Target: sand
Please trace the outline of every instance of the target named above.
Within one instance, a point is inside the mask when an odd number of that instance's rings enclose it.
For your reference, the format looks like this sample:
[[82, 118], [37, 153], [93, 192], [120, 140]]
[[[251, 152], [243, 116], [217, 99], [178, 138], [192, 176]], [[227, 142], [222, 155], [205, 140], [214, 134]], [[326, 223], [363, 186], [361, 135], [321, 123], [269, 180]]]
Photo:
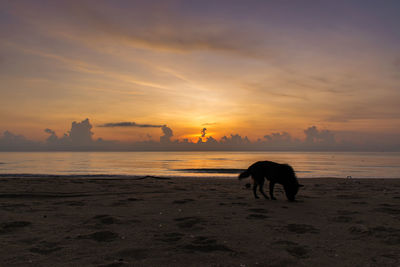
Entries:
[[251, 180], [195, 178], [182, 178], [160, 179], [149, 177], [143, 179], [121, 178], [82, 178], [52, 177], [0, 178], [0, 266], [7, 266], [400, 266], [400, 179], [314, 179], [299, 179], [305, 186], [298, 194], [298, 202], [287, 202], [280, 186], [276, 186], [276, 201], [253, 198], [251, 191], [244, 186]]

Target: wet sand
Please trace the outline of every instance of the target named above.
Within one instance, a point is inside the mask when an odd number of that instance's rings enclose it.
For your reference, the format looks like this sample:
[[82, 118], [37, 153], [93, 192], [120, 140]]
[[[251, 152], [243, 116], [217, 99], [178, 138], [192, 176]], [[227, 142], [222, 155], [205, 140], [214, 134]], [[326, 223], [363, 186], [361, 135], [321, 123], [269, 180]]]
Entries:
[[360, 180], [328, 179], [299, 179], [306, 186], [298, 193], [298, 201], [293, 203], [287, 201], [280, 185], [276, 186], [275, 194], [278, 200], [253, 199], [251, 190], [244, 187], [250, 180], [239, 181], [231, 179], [183, 178], [160, 179], [151, 176], [144, 179], [117, 178], [54, 178], [48, 177], [4, 178], [0, 178], [0, 261], [2, 266], [400, 266], [400, 179], [368, 179]]

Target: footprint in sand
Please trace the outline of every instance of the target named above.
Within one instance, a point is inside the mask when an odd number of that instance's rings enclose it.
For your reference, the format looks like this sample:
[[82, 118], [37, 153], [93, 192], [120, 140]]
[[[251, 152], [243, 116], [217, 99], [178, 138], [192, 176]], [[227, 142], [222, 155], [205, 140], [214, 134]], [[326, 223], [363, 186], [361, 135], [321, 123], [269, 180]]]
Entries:
[[[204, 219], [197, 217], [182, 217], [180, 218], [175, 218], [174, 220], [178, 222], [177, 225], [178, 227], [186, 229], [191, 228], [195, 228], [193, 227], [200, 223], [204, 223], [205, 221]], [[197, 225], [196, 229], [203, 229], [203, 227], [198, 227]]]
[[121, 222], [117, 219], [109, 215], [97, 215], [92, 218], [95, 220], [96, 220], [102, 224], [112, 224], [119, 223]]
[[212, 238], [203, 236], [198, 236], [200, 237], [197, 237], [189, 244], [180, 247], [191, 252], [213, 252], [220, 251], [225, 252], [232, 252], [234, 251], [225, 245], [217, 243], [217, 240]]
[[234, 205], [243, 206], [249, 206], [249, 204], [245, 202], [233, 202], [230, 204]]
[[97, 215], [86, 221], [84, 224], [91, 224], [96, 228], [103, 225], [117, 224], [121, 223], [119, 222], [121, 221], [109, 215], [105, 214], [100, 214], [102, 215]]
[[369, 228], [369, 233], [382, 240], [385, 244], [390, 245], [396, 246], [400, 245], [400, 229], [396, 228], [381, 226], [376, 226], [378, 227]]
[[359, 199], [363, 198], [362, 196], [354, 195], [338, 194], [340, 195], [336, 195], [336, 198], [341, 199]]
[[124, 261], [124, 259], [128, 259], [141, 260], [146, 259], [149, 255], [150, 254], [148, 249], [136, 248], [127, 248], [129, 249], [124, 249], [116, 253], [116, 255], [119, 259], [119, 261]]
[[383, 204], [379, 204], [379, 206], [386, 207], [397, 207], [398, 205], [391, 204], [387, 203], [381, 203]]
[[62, 202], [57, 202], [53, 204], [56, 205], [60, 205], [75, 206], [85, 206], [85, 203], [81, 201], [60, 201]]
[[63, 247], [59, 247], [58, 244], [60, 244], [55, 242], [51, 242], [41, 241], [38, 246], [32, 247], [30, 250], [30, 252], [43, 255], [48, 255], [56, 251], [63, 249]]
[[137, 201], [141, 201], [144, 199], [133, 198], [129, 198], [127, 199], [125, 200], [127, 201], [131, 201], [129, 202]]
[[80, 235], [75, 239], [89, 239], [93, 240], [97, 242], [109, 242], [113, 241], [118, 238], [119, 238], [119, 235], [116, 233], [109, 231], [101, 231], [86, 235]]
[[18, 240], [20, 242], [25, 244], [32, 245], [36, 243], [41, 239], [37, 237], [33, 237], [35, 238], [26, 238]]
[[387, 227], [385, 226], [368, 227], [364, 225], [358, 224], [359, 225], [354, 225], [349, 228], [349, 232], [354, 235], [356, 235], [360, 238], [366, 235], [373, 236], [379, 239], [384, 243], [388, 245], [395, 246], [399, 246], [400, 244], [400, 229], [398, 228]]
[[265, 219], [270, 217], [262, 214], [250, 214], [245, 218], [247, 219], [251, 219], [249, 220], [256, 219]]
[[188, 189], [181, 187], [176, 186], [172, 189], [176, 190], [183, 191], [188, 191]]
[[261, 213], [264, 214], [269, 212], [268, 210], [261, 208], [255, 208], [251, 209], [249, 209], [247, 210], [253, 212], [257, 213]]
[[396, 254], [392, 254], [389, 252], [384, 254], [375, 256], [370, 259], [374, 262], [375, 267], [376, 266], [398, 266], [398, 264], [400, 261], [400, 255]]
[[298, 243], [286, 240], [281, 240], [279, 241], [273, 242], [272, 245], [277, 245], [283, 248], [291, 255], [297, 258], [309, 258], [310, 249], [307, 248], [307, 246], [303, 246], [298, 244]]
[[370, 233], [370, 229], [364, 225], [362, 224], [355, 224], [357, 225], [353, 225], [348, 229], [351, 234], [357, 235], [364, 234], [368, 234]]
[[381, 207], [373, 209], [373, 211], [375, 211], [384, 213], [392, 215], [399, 215], [400, 213], [400, 209], [395, 208], [390, 206], [385, 206]]
[[314, 234], [319, 233], [319, 230], [312, 226], [313, 225], [301, 224], [288, 224], [285, 228], [291, 232], [299, 234], [312, 233]]
[[340, 215], [344, 215], [344, 216], [348, 215], [352, 215], [360, 213], [356, 211], [344, 210], [337, 210], [337, 213]]
[[286, 248], [286, 251], [293, 256], [297, 257], [298, 258], [308, 258], [309, 256], [309, 250], [304, 247], [300, 246], [292, 246], [294, 247], [290, 247]]
[[129, 202], [141, 201], [144, 199], [132, 198], [128, 198], [126, 199], [121, 199], [110, 204], [110, 206], [116, 207], [121, 206], [127, 206], [132, 204]]
[[113, 202], [109, 205], [113, 207], [125, 206], [129, 204], [128, 201], [124, 200], [119, 200], [114, 202]]
[[16, 204], [8, 203], [4, 203], [0, 205], [0, 208], [6, 211], [15, 211], [23, 209], [29, 206], [25, 204]]
[[194, 201], [194, 199], [183, 199], [181, 200], [175, 200], [171, 203], [174, 204], [183, 204]]
[[17, 230], [31, 225], [31, 222], [25, 221], [16, 221], [12, 222], [0, 223], [0, 234], [4, 234], [13, 232]]
[[368, 204], [368, 202], [362, 201], [352, 201], [351, 203], [353, 204], [364, 205]]
[[123, 259], [117, 260], [119, 261], [115, 260], [115, 261], [111, 263], [98, 265], [98, 267], [118, 267], [122, 266], [126, 264]]
[[292, 246], [298, 245], [298, 243], [287, 240], [277, 240], [279, 241], [275, 241], [270, 244], [275, 245], [290, 246]]
[[157, 240], [169, 243], [170, 242], [176, 242], [180, 240], [181, 240], [184, 235], [185, 234], [179, 233], [171, 232], [173, 233], [167, 233], [163, 234], [163, 236], [159, 238], [157, 238]]
[[330, 219], [332, 222], [345, 223], [351, 222], [353, 219], [352, 217], [346, 216], [336, 216], [338, 217], [334, 217]]

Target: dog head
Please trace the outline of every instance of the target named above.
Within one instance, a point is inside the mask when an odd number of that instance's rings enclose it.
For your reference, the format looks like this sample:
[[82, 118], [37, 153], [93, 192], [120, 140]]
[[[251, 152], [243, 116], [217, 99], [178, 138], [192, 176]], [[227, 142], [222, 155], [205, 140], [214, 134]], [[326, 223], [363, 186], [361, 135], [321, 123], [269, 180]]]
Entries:
[[295, 201], [295, 197], [298, 192], [299, 188], [305, 186], [297, 183], [292, 183], [294, 184], [285, 184], [284, 187], [285, 192], [286, 196], [289, 201]]

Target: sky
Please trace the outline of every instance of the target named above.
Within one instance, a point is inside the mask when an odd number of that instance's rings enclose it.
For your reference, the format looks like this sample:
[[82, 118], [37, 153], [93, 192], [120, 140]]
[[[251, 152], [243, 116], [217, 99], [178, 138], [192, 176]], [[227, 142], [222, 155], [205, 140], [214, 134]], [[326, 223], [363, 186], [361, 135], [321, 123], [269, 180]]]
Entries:
[[282, 0], [278, 1], [251, 0], [247, 1], [143, 1], [37, 1], [1, 0], [0, 6], [0, 149], [47, 148], [54, 146], [60, 149], [68, 144], [77, 147], [124, 147], [154, 149], [160, 147], [192, 149], [211, 148], [239, 149], [293, 149], [400, 150], [400, 12], [400, 1], [359, 0], [337, 1], [315, 0], [293, 1]]

